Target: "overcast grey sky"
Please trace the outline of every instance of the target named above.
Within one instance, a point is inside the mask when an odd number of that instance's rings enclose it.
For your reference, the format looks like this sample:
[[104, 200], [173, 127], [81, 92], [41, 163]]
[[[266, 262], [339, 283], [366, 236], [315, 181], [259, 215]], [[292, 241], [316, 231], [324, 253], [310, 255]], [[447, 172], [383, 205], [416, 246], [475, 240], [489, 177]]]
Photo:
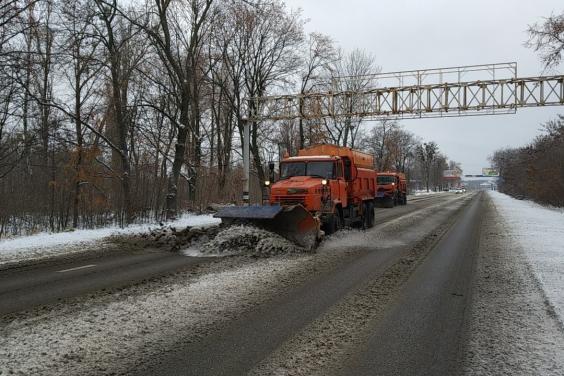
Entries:
[[[527, 38], [527, 25], [541, 20], [543, 16], [561, 12], [564, 7], [562, 0], [474, 0], [470, 1], [452, 0], [285, 0], [290, 8], [302, 8], [304, 17], [310, 20], [306, 26], [306, 32], [317, 31], [329, 35], [345, 50], [361, 48], [373, 53], [383, 72], [517, 61], [519, 77], [539, 75], [543, 68], [536, 54], [522, 45]], [[435, 140], [447, 157], [461, 163], [465, 174], [477, 174], [488, 165], [487, 157], [498, 148], [509, 146], [523, 146], [539, 134], [540, 124], [564, 112], [562, 107], [519, 109], [515, 115], [486, 116], [455, 118], [405, 120], [401, 123], [408, 129], [426, 140]], [[551, 73], [560, 73], [564, 70], [562, 65]]]

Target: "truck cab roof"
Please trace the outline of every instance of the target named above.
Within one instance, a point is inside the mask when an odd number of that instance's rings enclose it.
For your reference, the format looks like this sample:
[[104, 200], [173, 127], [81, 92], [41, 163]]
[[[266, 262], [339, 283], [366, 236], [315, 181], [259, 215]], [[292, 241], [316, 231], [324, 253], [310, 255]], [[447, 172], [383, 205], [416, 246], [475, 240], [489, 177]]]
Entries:
[[329, 161], [340, 160], [340, 157], [336, 156], [296, 156], [292, 157], [288, 157], [282, 160], [282, 162], [298, 162], [303, 161], [301, 162], [310, 161]]

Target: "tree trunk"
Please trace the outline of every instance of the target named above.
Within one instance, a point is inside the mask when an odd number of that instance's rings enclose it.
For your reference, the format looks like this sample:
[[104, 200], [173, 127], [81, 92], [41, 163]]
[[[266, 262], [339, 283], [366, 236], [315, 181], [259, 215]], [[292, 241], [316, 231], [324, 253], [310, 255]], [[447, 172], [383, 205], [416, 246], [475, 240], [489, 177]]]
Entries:
[[[80, 72], [75, 75], [75, 115], [74, 113], [75, 128], [77, 140], [77, 154], [75, 164], [75, 182], [73, 202], [73, 212], [72, 227], [77, 229], [79, 220], [79, 203], [81, 184], [81, 173], [82, 163], [83, 143], [81, 117], [81, 83]], [[76, 67], [80, 71], [80, 66]], [[76, 63], [80, 64], [80, 62]]]
[[[251, 139], [250, 150], [252, 154], [255, 167], [257, 171], [257, 174], [260, 184], [266, 180], [266, 176], [263, 169], [262, 162], [260, 156], [260, 149], [258, 145], [258, 122], [253, 122], [251, 134]], [[261, 201], [262, 203], [262, 196]]]
[[[192, 163], [193, 171], [190, 175], [189, 194], [189, 199], [192, 204], [196, 203], [198, 182], [198, 174], [200, 173], [201, 161], [201, 151], [200, 128], [199, 99], [199, 94], [196, 87], [194, 87], [195, 92], [192, 98], [191, 125], [193, 145], [193, 158]], [[198, 85], [195, 82], [194, 85]]]
[[178, 128], [177, 142], [175, 146], [175, 151], [172, 169], [172, 171], [169, 177], [168, 182], [166, 201], [166, 220], [176, 219], [178, 212], [178, 182], [182, 166], [184, 162], [185, 149], [188, 132], [186, 125]]
[[[305, 145], [305, 138], [303, 126], [303, 118], [300, 116], [298, 120], [299, 122], [299, 149], [303, 149]], [[302, 114], [303, 110], [303, 99], [300, 99], [299, 104], [299, 113]]]

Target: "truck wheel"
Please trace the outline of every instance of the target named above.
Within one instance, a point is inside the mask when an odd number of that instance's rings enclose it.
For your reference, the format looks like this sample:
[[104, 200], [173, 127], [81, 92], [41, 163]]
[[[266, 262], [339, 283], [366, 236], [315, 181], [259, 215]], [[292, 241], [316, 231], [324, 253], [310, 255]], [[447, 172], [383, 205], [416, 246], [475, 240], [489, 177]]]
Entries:
[[407, 205], [407, 194], [404, 194], [403, 197], [403, 205]]
[[369, 207], [368, 202], [364, 202], [363, 205], [362, 223], [362, 227], [363, 229], [367, 229], [369, 226], [370, 215], [369, 211]]
[[367, 221], [366, 228], [371, 228], [374, 226], [375, 220], [374, 205], [372, 202], [368, 202], [367, 205]]
[[324, 232], [328, 235], [330, 235], [336, 232], [340, 229], [342, 228], [342, 222], [340, 216], [337, 211], [337, 213], [333, 214], [330, 215], [325, 222], [323, 228]]
[[336, 212], [334, 216], [335, 230], [336, 231], [338, 231], [344, 228], [344, 225], [342, 217], [339, 211]]
[[322, 229], [325, 233], [325, 235], [330, 235], [335, 232], [334, 223], [334, 215], [330, 214], [332, 215], [328, 216], [323, 220]]

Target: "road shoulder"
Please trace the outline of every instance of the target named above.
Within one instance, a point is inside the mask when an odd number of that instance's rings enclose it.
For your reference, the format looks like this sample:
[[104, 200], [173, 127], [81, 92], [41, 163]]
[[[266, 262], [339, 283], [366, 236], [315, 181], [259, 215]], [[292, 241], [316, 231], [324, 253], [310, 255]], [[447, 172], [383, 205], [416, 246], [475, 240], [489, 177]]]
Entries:
[[473, 284], [472, 303], [469, 309], [466, 330], [466, 345], [462, 357], [464, 373], [475, 375], [525, 374], [560, 375], [564, 374], [564, 335], [547, 302], [546, 298], [535, 277], [522, 248], [508, 236], [507, 225], [497, 211], [490, 198], [487, 196], [480, 241], [480, 247]]

